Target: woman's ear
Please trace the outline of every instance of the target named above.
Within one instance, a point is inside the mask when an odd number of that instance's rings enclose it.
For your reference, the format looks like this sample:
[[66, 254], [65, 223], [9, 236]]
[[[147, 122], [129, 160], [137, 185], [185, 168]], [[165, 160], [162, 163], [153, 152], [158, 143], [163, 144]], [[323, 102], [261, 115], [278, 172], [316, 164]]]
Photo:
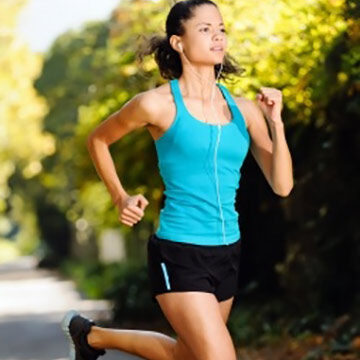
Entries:
[[182, 43], [181, 45], [180, 38], [178, 37], [175, 36], [177, 35], [172, 35], [169, 40], [171, 46], [175, 51], [179, 51], [182, 52], [183, 50]]

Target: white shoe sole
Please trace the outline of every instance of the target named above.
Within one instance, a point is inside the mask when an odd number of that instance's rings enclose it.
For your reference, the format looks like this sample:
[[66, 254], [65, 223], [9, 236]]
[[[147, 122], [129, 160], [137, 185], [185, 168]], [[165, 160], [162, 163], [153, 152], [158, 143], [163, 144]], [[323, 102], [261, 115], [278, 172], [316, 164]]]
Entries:
[[66, 337], [68, 338], [69, 342], [69, 359], [71, 360], [75, 360], [76, 356], [75, 347], [75, 345], [71, 337], [69, 330], [69, 325], [71, 321], [72, 318], [76, 315], [81, 315], [75, 310], [69, 310], [64, 316], [61, 322], [61, 327]]

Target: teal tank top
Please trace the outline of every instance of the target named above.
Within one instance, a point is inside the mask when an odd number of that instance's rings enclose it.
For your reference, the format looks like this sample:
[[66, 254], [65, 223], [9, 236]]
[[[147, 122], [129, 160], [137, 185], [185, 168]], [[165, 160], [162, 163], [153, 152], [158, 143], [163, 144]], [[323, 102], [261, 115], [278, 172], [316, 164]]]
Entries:
[[180, 87], [177, 78], [169, 81], [176, 108], [176, 115], [171, 125], [159, 139], [155, 140], [159, 171], [164, 185], [165, 203], [159, 214], [159, 221], [155, 233], [157, 237], [173, 241], [207, 246], [228, 245], [241, 239], [238, 216], [235, 206], [235, 198], [241, 175], [241, 167], [249, 149], [250, 139], [243, 116], [231, 94], [223, 84], [216, 83], [227, 103], [232, 115], [231, 122], [221, 125], [221, 134], [215, 163], [215, 147], [219, 130], [217, 124], [209, 124], [195, 118], [187, 109], [182, 96]]

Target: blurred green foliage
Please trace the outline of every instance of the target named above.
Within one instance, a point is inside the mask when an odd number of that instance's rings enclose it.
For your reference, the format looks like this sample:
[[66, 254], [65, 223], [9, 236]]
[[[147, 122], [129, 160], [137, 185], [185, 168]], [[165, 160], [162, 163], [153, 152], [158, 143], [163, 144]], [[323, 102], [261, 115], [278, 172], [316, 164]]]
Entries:
[[33, 81], [40, 73], [43, 60], [41, 56], [32, 53], [27, 45], [18, 40], [16, 32], [17, 17], [26, 0], [0, 2], [0, 22], [1, 26], [0, 37], [0, 167], [0, 240], [5, 241], [12, 240], [16, 235], [17, 249], [23, 253], [31, 253], [39, 244], [39, 234], [36, 217], [33, 210], [34, 192], [29, 192], [25, 185], [26, 181], [37, 176], [43, 169], [41, 161], [45, 157], [54, 153], [55, 149], [53, 135], [42, 130], [43, 117], [47, 110], [46, 100], [37, 94], [33, 86]]
[[160, 308], [154, 302], [150, 301], [150, 290], [147, 273], [147, 267], [143, 264], [130, 260], [106, 265], [95, 261], [87, 260], [80, 263], [70, 259], [66, 259], [61, 264], [59, 268], [62, 274], [73, 279], [76, 283], [79, 291], [88, 297], [96, 299], [108, 299], [112, 301], [114, 305], [113, 310], [113, 320], [119, 323], [126, 321], [130, 321], [134, 322], [146, 319], [149, 321], [158, 318], [161, 314]]

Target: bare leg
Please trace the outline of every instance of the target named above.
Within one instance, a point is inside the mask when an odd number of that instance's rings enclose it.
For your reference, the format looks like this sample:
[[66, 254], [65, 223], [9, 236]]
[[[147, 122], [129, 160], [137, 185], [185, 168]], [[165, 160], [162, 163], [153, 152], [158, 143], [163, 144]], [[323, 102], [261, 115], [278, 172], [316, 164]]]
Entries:
[[116, 349], [123, 351], [151, 360], [172, 360], [173, 349], [176, 343], [175, 339], [159, 332], [144, 330], [121, 329], [101, 328], [103, 327], [92, 326], [87, 338], [90, 345], [95, 348]]
[[[194, 356], [190, 350], [180, 338], [176, 339], [161, 333], [153, 331], [125, 329], [115, 329], [92, 326], [91, 330], [87, 337], [89, 344], [95, 348], [116, 349], [130, 353], [144, 358], [150, 360], [178, 360], [183, 359], [192, 360], [196, 360]], [[220, 311], [224, 322], [226, 323], [232, 306], [233, 298], [219, 302]]]

